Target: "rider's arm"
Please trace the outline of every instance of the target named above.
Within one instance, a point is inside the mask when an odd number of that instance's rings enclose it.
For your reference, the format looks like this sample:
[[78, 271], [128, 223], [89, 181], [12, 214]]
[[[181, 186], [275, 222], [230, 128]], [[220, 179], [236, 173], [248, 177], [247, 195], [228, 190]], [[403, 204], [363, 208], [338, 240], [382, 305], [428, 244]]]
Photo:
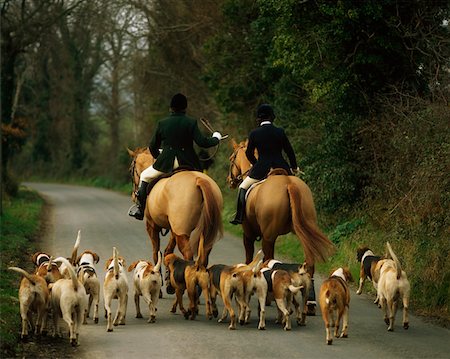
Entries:
[[298, 167], [296, 157], [294, 151], [290, 142], [285, 133], [284, 134], [283, 145], [283, 149], [287, 155], [290, 163], [290, 167], [295, 170]]
[[155, 159], [159, 156], [160, 152], [159, 150], [161, 146], [161, 135], [159, 127], [159, 121], [157, 127], [152, 137], [149, 144], [149, 149], [152, 155]]
[[207, 137], [203, 135], [200, 131], [198, 127], [197, 121], [194, 120], [193, 129], [193, 139], [196, 144], [201, 147], [206, 148], [212, 147], [218, 144], [220, 140], [219, 139], [218, 137]]
[[257, 161], [257, 159], [255, 156], [255, 147], [253, 138], [252, 133], [250, 133], [247, 147], [246, 152], [245, 152], [248, 159], [253, 166]]

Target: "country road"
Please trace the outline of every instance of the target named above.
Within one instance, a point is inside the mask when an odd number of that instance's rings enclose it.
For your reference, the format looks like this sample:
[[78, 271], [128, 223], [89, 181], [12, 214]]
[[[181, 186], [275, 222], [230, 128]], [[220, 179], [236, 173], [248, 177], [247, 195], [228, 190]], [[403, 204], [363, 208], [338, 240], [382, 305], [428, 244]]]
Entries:
[[[144, 319], [136, 319], [131, 274], [127, 272], [130, 286], [126, 325], [115, 327], [113, 333], [107, 333], [101, 294], [99, 324], [91, 322], [81, 328], [79, 346], [73, 349], [75, 358], [185, 358], [224, 358], [228, 359], [277, 358], [362, 358], [366, 359], [403, 358], [450, 358], [450, 331], [426, 322], [422, 318], [410, 315], [410, 330], [404, 330], [401, 326], [401, 314], [397, 313], [395, 332], [387, 332], [381, 312], [372, 302], [373, 298], [364, 294], [358, 297], [353, 286], [350, 306], [349, 339], [335, 339], [332, 346], [326, 346], [324, 325], [319, 311], [315, 317], [308, 317], [306, 327], [298, 327], [293, 320], [291, 332], [284, 332], [280, 325], [274, 323], [276, 312], [274, 304], [267, 308], [265, 332], [257, 330], [256, 301], [252, 300], [252, 319], [249, 325], [237, 327], [235, 331], [228, 330], [228, 323], [218, 323], [216, 319], [209, 321], [205, 318], [203, 301], [200, 307], [200, 314], [195, 321], [185, 320], [180, 313], [174, 314], [168, 312], [175, 296], [165, 294], [158, 304], [156, 323], [147, 323], [149, 309], [140, 301]], [[112, 255], [112, 247], [116, 246], [128, 264], [138, 259], [152, 259], [151, 245], [145, 230], [145, 223], [127, 216], [127, 211], [131, 203], [129, 196], [101, 189], [77, 186], [35, 183], [24, 183], [41, 193], [51, 206], [49, 229], [46, 238], [42, 238], [42, 250], [48, 251], [54, 255], [69, 256], [78, 232], [81, 228], [81, 241], [80, 250], [89, 249], [99, 254], [100, 258], [97, 268], [101, 282], [104, 277], [104, 263]], [[231, 264], [242, 262], [245, 258], [242, 240], [226, 233], [213, 249], [210, 256], [210, 264], [222, 263]], [[321, 281], [316, 278], [315, 288], [317, 292]], [[218, 298], [219, 312], [222, 308], [222, 301]], [[168, 240], [163, 239], [162, 244], [163, 249]], [[187, 304], [186, 294], [183, 301]]]

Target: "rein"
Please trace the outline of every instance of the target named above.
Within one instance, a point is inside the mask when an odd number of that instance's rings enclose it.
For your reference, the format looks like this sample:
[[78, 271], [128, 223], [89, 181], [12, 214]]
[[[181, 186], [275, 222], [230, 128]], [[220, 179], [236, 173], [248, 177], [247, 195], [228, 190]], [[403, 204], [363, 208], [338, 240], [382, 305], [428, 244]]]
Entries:
[[133, 191], [136, 195], [137, 193], [138, 187], [138, 183], [136, 183], [135, 179], [135, 175], [137, 175], [136, 170], [136, 160], [137, 156], [134, 156], [130, 166], [129, 171], [131, 175], [131, 182], [133, 187]]

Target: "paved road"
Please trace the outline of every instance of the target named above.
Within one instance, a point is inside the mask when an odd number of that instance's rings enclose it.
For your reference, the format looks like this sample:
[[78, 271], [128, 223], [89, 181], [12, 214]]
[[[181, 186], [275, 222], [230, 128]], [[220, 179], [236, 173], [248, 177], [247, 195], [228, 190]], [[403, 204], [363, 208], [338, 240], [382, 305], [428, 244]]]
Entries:
[[[179, 314], [173, 314], [169, 312], [174, 296], [165, 294], [159, 303], [156, 323], [150, 324], [145, 319], [136, 319], [132, 291], [130, 287], [126, 326], [114, 327], [114, 332], [107, 333], [101, 304], [99, 325], [92, 322], [82, 327], [80, 335], [80, 346], [74, 349], [74, 355], [78, 358], [195, 358], [225, 358], [229, 359], [276, 358], [368, 358], [450, 358], [450, 331], [430, 324], [415, 316], [410, 316], [410, 330], [404, 331], [398, 321], [394, 333], [387, 332], [380, 310], [372, 302], [372, 298], [366, 295], [356, 296], [352, 288], [348, 339], [335, 339], [332, 346], [326, 346], [324, 325], [319, 313], [314, 317], [308, 317], [307, 326], [298, 328], [293, 321], [293, 329], [288, 333], [274, 323], [276, 312], [273, 304], [267, 311], [267, 330], [257, 331], [256, 303], [253, 302], [252, 323], [246, 326], [238, 326], [236, 331], [227, 330], [228, 323], [219, 323], [215, 320], [208, 321], [204, 315], [204, 306], [200, 305], [200, 314], [195, 321], [186, 320]], [[42, 244], [42, 249], [57, 255], [69, 256], [78, 230], [82, 231], [80, 250], [90, 249], [98, 253], [101, 259], [97, 267], [100, 277], [104, 277], [104, 263], [111, 255], [113, 246], [117, 247], [128, 263], [141, 258], [151, 258], [152, 250], [143, 223], [127, 216], [127, 211], [131, 203], [129, 197], [106, 190], [85, 187], [51, 184], [27, 183], [26, 185], [40, 192], [52, 206], [49, 231]], [[211, 253], [210, 263], [234, 264], [244, 260], [244, 250], [241, 240], [226, 233], [224, 238], [216, 244]], [[149, 314], [142, 304], [144, 318]], [[316, 278], [316, 291], [320, 284], [320, 278]], [[131, 273], [127, 274], [131, 285]], [[219, 298], [219, 313], [222, 308]], [[168, 241], [163, 238], [162, 246]], [[401, 318], [398, 312], [397, 321]]]

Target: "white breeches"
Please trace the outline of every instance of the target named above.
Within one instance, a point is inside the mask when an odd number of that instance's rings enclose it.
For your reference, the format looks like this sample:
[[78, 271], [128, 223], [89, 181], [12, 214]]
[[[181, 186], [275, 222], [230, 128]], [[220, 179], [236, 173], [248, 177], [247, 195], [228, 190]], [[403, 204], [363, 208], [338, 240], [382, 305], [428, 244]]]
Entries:
[[[159, 171], [153, 168], [153, 165], [141, 172], [140, 178], [140, 182], [144, 181], [145, 182], [150, 182], [151, 180], [156, 178], [165, 173], [160, 171]], [[178, 159], [175, 157], [174, 163], [173, 165], [173, 169], [175, 169], [179, 167]]]
[[258, 182], [261, 180], [254, 179], [250, 177], [247, 176], [240, 185], [239, 188], [242, 189], [248, 190], [253, 184]]

